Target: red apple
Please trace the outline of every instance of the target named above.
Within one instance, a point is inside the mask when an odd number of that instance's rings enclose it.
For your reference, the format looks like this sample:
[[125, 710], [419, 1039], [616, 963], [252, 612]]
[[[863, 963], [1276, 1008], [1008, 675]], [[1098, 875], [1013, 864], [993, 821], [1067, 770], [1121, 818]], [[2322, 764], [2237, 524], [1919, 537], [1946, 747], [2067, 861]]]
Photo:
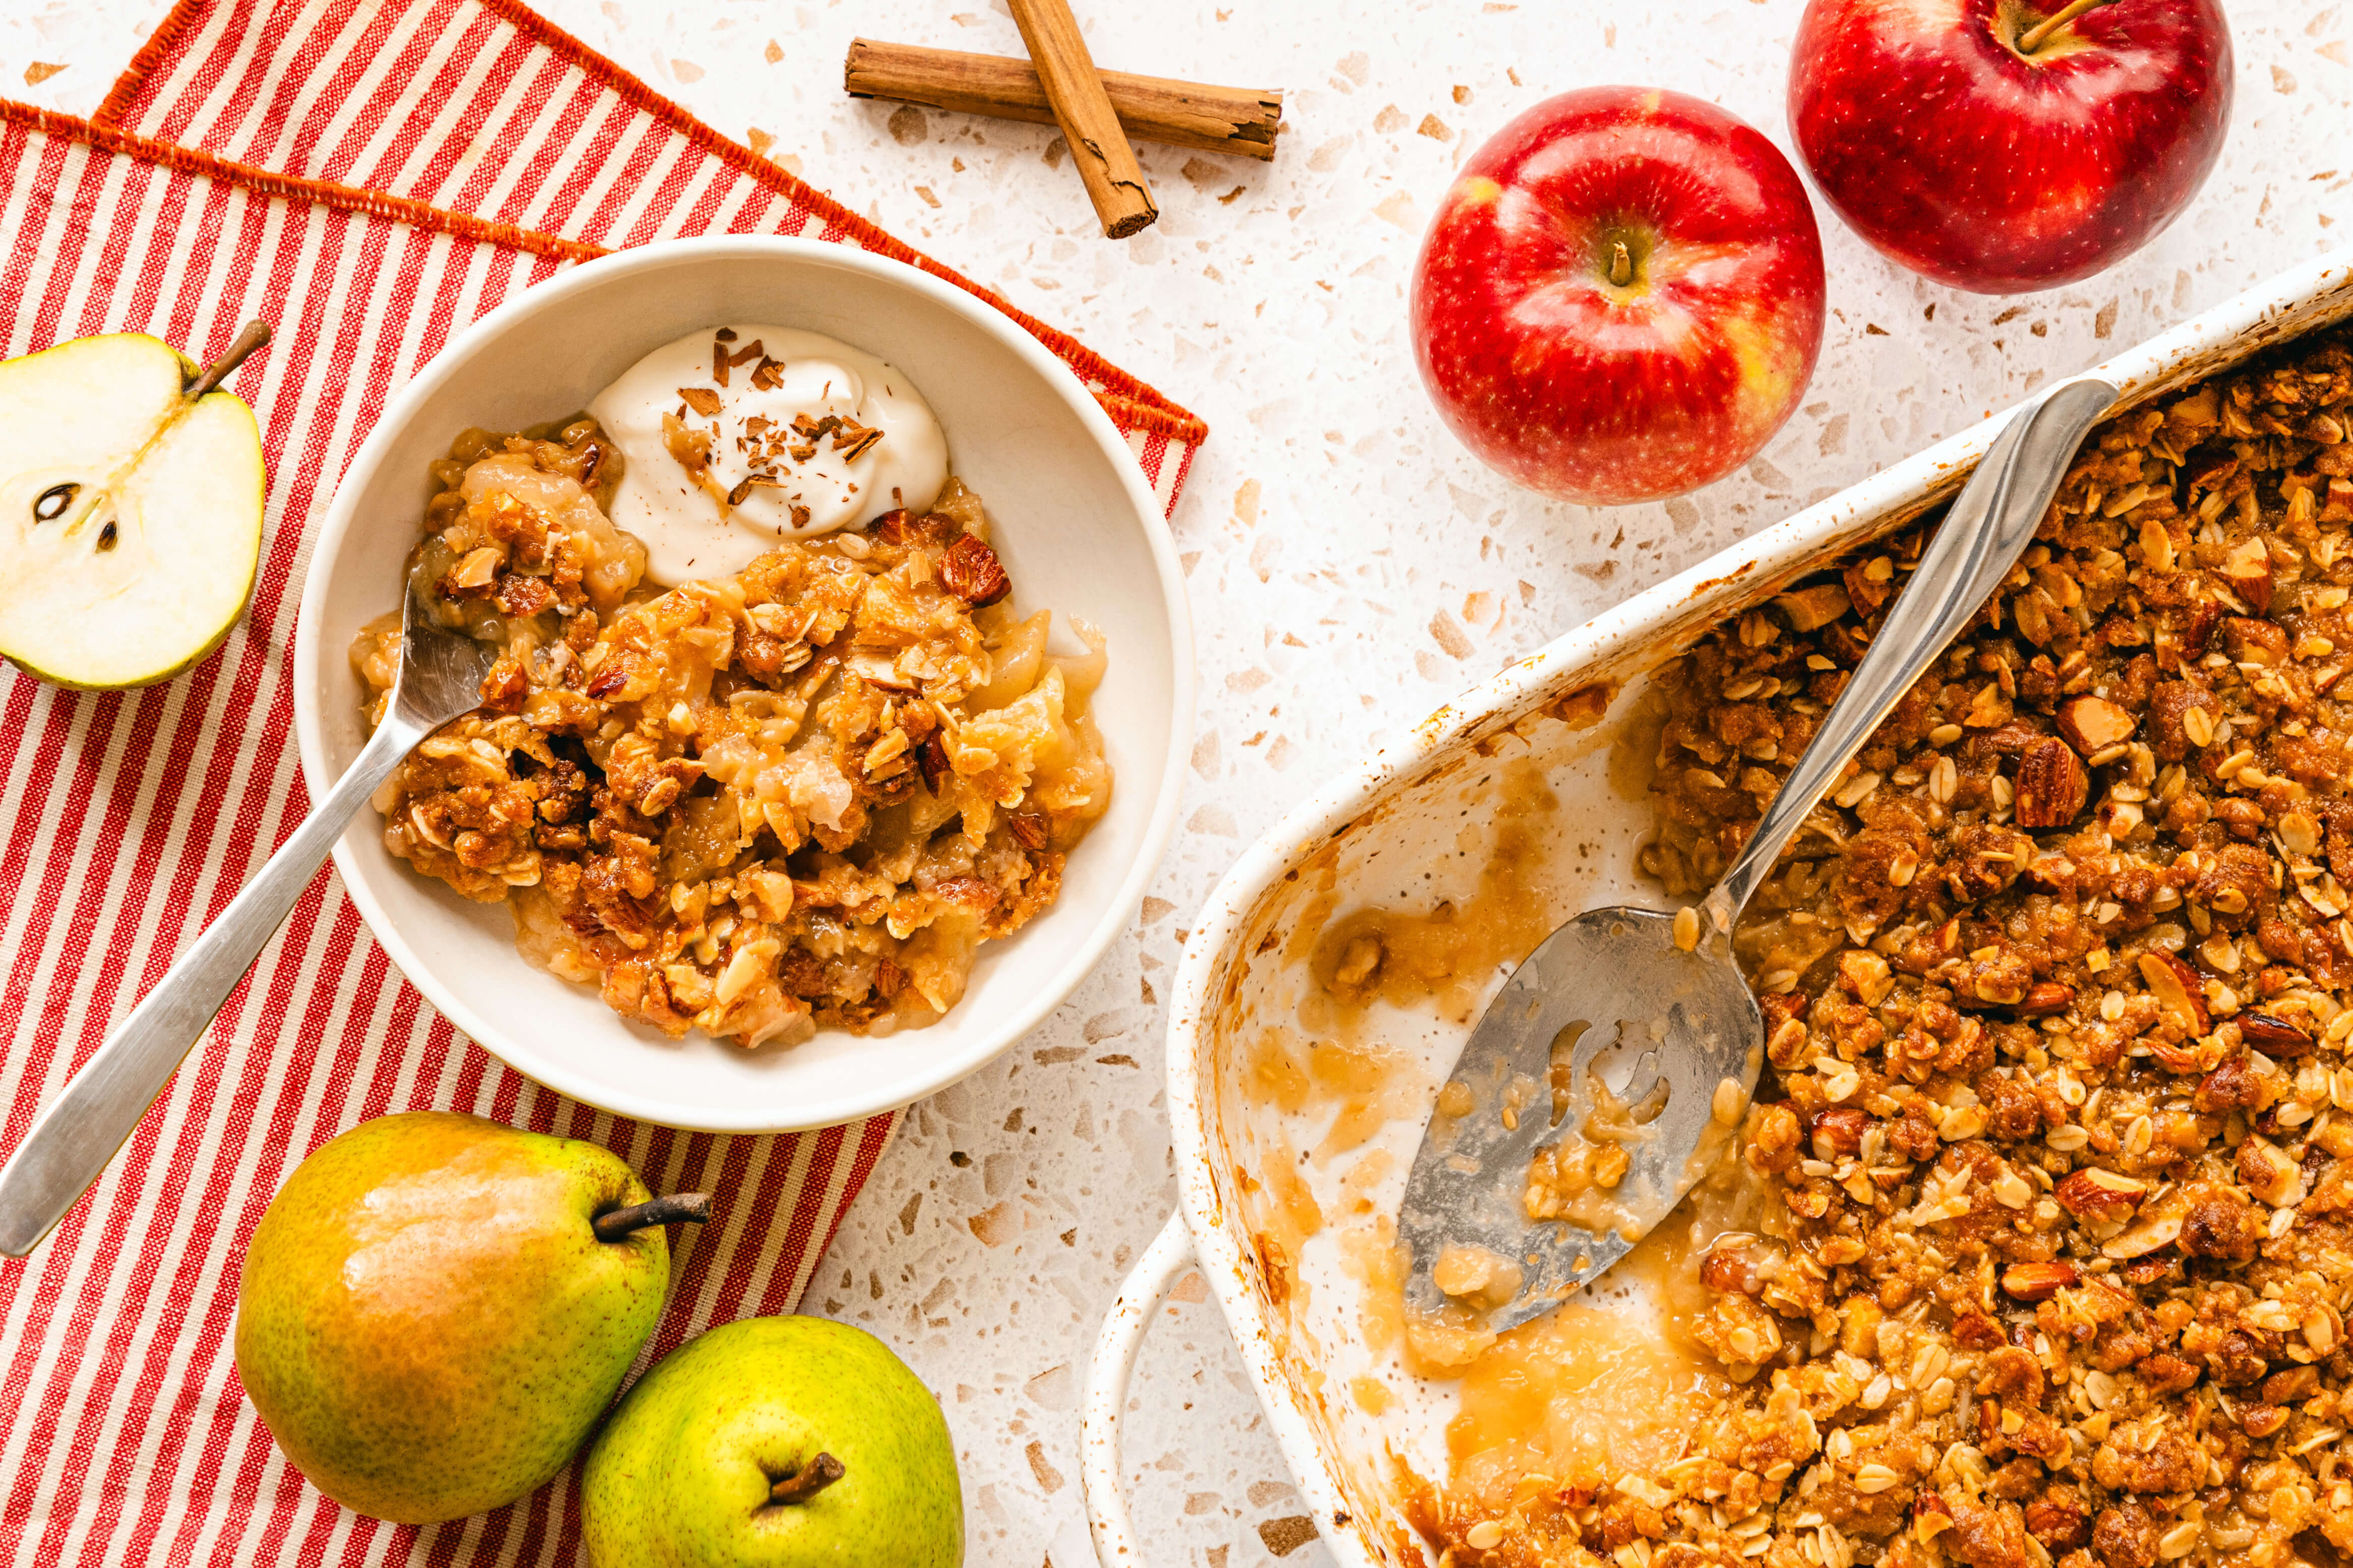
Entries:
[[1752, 457], [1790, 415], [1810, 378], [1823, 334], [1824, 276], [1818, 230], [1801, 183], [1785, 157], [1757, 130], [1714, 105], [1679, 93], [1628, 87], [1597, 87], [1554, 96], [1518, 116], [1468, 158], [1430, 226], [1416, 268], [1411, 298], [1412, 333], [1422, 378], [1447, 425], [1483, 461], [1523, 485], [1575, 501], [1614, 505], [1682, 493], [1721, 477]]
[[2231, 40], [2219, 0], [2089, 0], [2047, 15], [2018, 0], [1810, 0], [1794, 44], [1788, 110], [1796, 143], [1824, 197], [1860, 236], [1893, 259], [1936, 281], [1979, 292], [2013, 293], [2075, 281], [2107, 268], [2156, 235], [2187, 205], [2217, 162], [2225, 136], [2233, 80]]

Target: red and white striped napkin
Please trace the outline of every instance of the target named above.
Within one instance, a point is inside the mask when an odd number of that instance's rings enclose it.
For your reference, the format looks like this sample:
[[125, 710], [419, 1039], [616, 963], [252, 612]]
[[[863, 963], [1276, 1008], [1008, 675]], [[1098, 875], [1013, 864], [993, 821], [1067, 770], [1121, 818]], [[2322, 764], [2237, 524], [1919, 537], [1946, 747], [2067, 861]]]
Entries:
[[[0, 1152], [308, 809], [292, 740], [286, 658], [312, 528], [386, 399], [465, 324], [519, 290], [610, 246], [709, 231], [816, 234], [897, 256], [972, 287], [703, 125], [510, 0], [193, 0], [177, 7], [110, 98], [100, 126], [0, 101], [0, 354], [98, 331], [152, 330], [203, 359], [255, 315], [278, 323], [280, 341], [234, 378], [260, 416], [272, 479], [264, 559], [251, 615], [211, 659], [166, 686], [127, 694], [72, 694], [0, 672]], [[0, 1264], [0, 1565], [577, 1562], [577, 1500], [567, 1479], [501, 1513], [421, 1531], [359, 1519], [326, 1501], [285, 1464], [240, 1394], [228, 1343], [238, 1258], [276, 1184], [311, 1148], [362, 1120], [394, 1110], [448, 1106], [611, 1145], [657, 1189], [718, 1192], [723, 1223], [682, 1236], [673, 1300], [650, 1353], [734, 1316], [792, 1310], [895, 1120], [786, 1138], [721, 1138], [628, 1123], [557, 1097], [504, 1069], [453, 1030], [389, 966], [331, 872], [322, 874], [104, 1180], [32, 1260]], [[1092, 384], [1171, 505], [1203, 428], [1189, 414], [1054, 331], [1013, 312]]]

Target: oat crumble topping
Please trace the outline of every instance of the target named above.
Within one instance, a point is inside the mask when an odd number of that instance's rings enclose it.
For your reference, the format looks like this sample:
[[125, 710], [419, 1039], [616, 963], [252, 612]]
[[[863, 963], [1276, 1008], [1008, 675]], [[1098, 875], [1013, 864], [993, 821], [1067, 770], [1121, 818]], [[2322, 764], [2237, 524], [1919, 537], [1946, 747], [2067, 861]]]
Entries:
[[[1690, 1568], [1756, 1559], [1767, 1568], [2153, 1568], [2160, 1563], [2264, 1568], [2353, 1553], [2353, 1353], [2345, 1342], [2353, 1274], [2353, 704], [2337, 688], [2353, 662], [2353, 332], [2320, 335], [2102, 426], [2073, 465], [2031, 551], [1971, 626], [1889, 718], [1795, 840], [1735, 937], [1767, 1012], [1771, 1064], [1742, 1132], [1757, 1220], [1694, 1258], [1696, 1304], [1682, 1324], [1712, 1396], [1661, 1463], [1453, 1481], [1420, 1494], [1420, 1524], [1450, 1564]], [[1657, 679], [1666, 709], [1654, 786], [1660, 829], [1644, 864], [1679, 899], [1712, 884], [1832, 701], [1919, 553], [1918, 529], [1883, 541], [1710, 636]]]

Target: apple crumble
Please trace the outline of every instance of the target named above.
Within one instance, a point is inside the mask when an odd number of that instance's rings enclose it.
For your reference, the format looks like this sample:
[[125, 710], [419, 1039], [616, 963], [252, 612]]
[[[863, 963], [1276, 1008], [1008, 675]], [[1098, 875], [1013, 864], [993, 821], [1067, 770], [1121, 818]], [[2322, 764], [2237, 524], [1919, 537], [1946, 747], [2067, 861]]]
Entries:
[[[2352, 1554], [2353, 1067], [2353, 702], [2338, 687], [2353, 661], [2353, 332], [2327, 332], [2107, 422], [2085, 443], [2030, 550], [1968, 630], [1906, 696], [1808, 821], [1735, 936], [1767, 1016], [1770, 1065], [1721, 1180], [1741, 1193], [1738, 1227], [1705, 1237], [1675, 1273], [1664, 1344], [1682, 1358], [1634, 1368], [1654, 1418], [1622, 1443], [1571, 1440], [1535, 1387], [1574, 1402], [1577, 1351], [1541, 1321], [1503, 1336], [1469, 1370], [1448, 1485], [1417, 1489], [1418, 1521], [1452, 1565], [1685, 1567], [1753, 1558], [1767, 1568], [2149, 1568], [2171, 1563], [2272, 1568]], [[1878, 542], [1714, 632], [1657, 678], [1664, 703], [1646, 869], [1685, 898], [1712, 885], [1811, 735], [1919, 556], [1919, 529]]]
[[[1087, 702], [1105, 667], [1103, 638], [1079, 622], [1088, 658], [1048, 655], [1049, 614], [1015, 615], [979, 498], [953, 479], [927, 512], [888, 511], [868, 529], [776, 545], [735, 574], [659, 590], [645, 578], [645, 549], [606, 516], [622, 460], [593, 420], [512, 435], [468, 430], [438, 464], [409, 586], [443, 623], [500, 645], [480, 710], [428, 737], [377, 796], [390, 852], [470, 898], [509, 904], [525, 957], [567, 980], [595, 984], [616, 1012], [678, 1037], [693, 1026], [746, 1047], [805, 1037], [819, 1026], [869, 1033], [933, 1022], [958, 1000], [980, 942], [1010, 934], [1055, 900], [1067, 852], [1107, 806], [1113, 780]], [[352, 652], [379, 720], [399, 656], [396, 614], [370, 626]]]

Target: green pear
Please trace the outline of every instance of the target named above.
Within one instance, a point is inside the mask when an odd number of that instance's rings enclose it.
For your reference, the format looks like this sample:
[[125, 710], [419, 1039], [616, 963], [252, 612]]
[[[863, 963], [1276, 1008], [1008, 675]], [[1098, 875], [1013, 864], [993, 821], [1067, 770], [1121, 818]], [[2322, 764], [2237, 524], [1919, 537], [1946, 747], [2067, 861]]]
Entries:
[[287, 1458], [321, 1492], [360, 1513], [408, 1524], [450, 1520], [502, 1505], [538, 1488], [563, 1468], [611, 1401], [660, 1314], [670, 1270], [664, 1222], [708, 1215], [701, 1195], [652, 1201], [624, 1161], [597, 1144], [521, 1131], [467, 1114], [415, 1111], [368, 1121], [317, 1149], [280, 1187], [254, 1233], [244, 1263], [234, 1342], [245, 1392]]
[[114, 689], [153, 684], [188, 668], [215, 648], [240, 616], [257, 579], [267, 482], [259, 430], [249, 406], [214, 384], [269, 335], [257, 322], [221, 362], [204, 373], [162, 340], [141, 333], [94, 335], [0, 363], [0, 655], [43, 680], [79, 688]]
[[884, 1344], [860, 1330], [821, 1318], [785, 1317], [744, 1320], [711, 1330], [658, 1363], [628, 1394], [589, 1453], [582, 1480], [586, 1542], [592, 1568], [955, 1568], [963, 1557], [961, 1496], [952, 1440], [934, 1397]]

